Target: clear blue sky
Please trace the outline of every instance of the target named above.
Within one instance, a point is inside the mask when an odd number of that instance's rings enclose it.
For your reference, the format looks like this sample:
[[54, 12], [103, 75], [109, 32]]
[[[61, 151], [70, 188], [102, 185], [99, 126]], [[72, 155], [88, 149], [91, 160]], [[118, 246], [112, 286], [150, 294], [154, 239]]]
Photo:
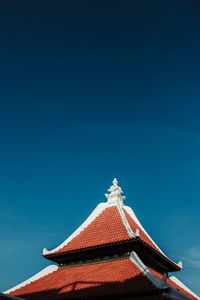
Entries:
[[1, 1], [0, 6], [0, 202], [0, 291], [5, 290], [44, 268], [49, 263], [40, 256], [44, 247], [50, 250], [59, 244], [81, 224], [98, 203], [106, 200], [104, 194], [115, 176], [127, 197], [125, 203], [132, 207], [147, 231], [169, 257], [177, 262], [183, 260], [184, 271], [176, 275], [199, 295], [200, 261], [200, 49], [200, 5], [199, 1], [76, 1], [25, 1]]

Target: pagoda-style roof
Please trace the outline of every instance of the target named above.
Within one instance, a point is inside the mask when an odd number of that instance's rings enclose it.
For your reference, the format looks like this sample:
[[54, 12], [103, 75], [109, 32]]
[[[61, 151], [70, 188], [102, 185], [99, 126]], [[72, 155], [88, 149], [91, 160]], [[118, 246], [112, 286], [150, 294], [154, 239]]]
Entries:
[[58, 265], [51, 265], [37, 274], [15, 287], [5, 292], [7, 294], [29, 300], [52, 299], [118, 299], [123, 300], [139, 299], [143, 300], [148, 299], [158, 299], [162, 300], [167, 299], [200, 299], [174, 276], [168, 277], [168, 272], [177, 271], [182, 269], [181, 263], [177, 264], [171, 260], [164, 254], [147, 233], [138, 220], [131, 208], [123, 204], [125, 197], [115, 178], [109, 190], [109, 194], [106, 194], [107, 202], [99, 204], [85, 222], [68, 238], [61, 245], [50, 251], [44, 248], [43, 256], [49, 260], [58, 263]]
[[60, 245], [56, 248], [50, 251], [44, 249], [43, 254], [44, 257], [58, 263], [63, 263], [84, 259], [93, 258], [93, 257], [102, 255], [104, 256], [112, 254], [110, 253], [116, 254], [122, 251], [130, 252], [134, 250], [146, 261], [144, 262], [154, 263], [155, 267], [161, 271], [162, 273], [167, 272], [177, 271], [181, 269], [181, 265], [179, 265], [170, 260], [159, 248], [147, 233], [138, 220], [131, 208], [123, 204], [125, 197], [121, 195], [123, 193], [115, 178], [109, 190], [110, 194], [106, 194], [107, 202], [99, 204], [88, 218], [75, 232]]
[[11, 295], [18, 296], [24, 299], [30, 300], [57, 299], [105, 299], [109, 298], [114, 299], [167, 299], [199, 299], [189, 289], [182, 284], [178, 285], [174, 280], [167, 279], [158, 273], [146, 267], [139, 258], [136, 253], [132, 252], [129, 256], [110, 260], [90, 263], [86, 265], [82, 265], [63, 267], [50, 266], [38, 275], [35, 276], [24, 283], [6, 292]]

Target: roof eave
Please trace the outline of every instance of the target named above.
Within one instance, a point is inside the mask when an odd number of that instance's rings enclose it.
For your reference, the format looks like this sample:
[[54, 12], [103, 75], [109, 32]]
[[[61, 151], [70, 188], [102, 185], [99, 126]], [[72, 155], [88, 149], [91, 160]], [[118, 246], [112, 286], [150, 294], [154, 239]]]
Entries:
[[165, 256], [163, 255], [141, 239], [140, 237], [135, 237], [137, 238], [132, 238], [127, 240], [110, 243], [72, 250], [64, 252], [54, 253], [42, 255], [44, 257], [49, 260], [59, 263], [88, 259], [95, 257], [101, 257], [109, 255], [113, 255], [127, 252], [136, 251], [142, 258], [147, 264], [150, 263], [156, 266], [162, 272], [170, 272], [182, 270], [179, 266]]

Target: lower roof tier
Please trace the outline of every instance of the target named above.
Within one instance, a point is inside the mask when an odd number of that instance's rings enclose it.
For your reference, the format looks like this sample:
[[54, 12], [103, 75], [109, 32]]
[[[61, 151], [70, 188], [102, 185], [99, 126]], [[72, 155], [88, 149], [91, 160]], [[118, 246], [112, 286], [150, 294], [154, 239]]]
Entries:
[[17, 296], [27, 300], [54, 299], [80, 299], [85, 298], [92, 299], [99, 298], [104, 299], [107, 297], [114, 299], [167, 299], [177, 297], [176, 299], [198, 299], [195, 295], [189, 292], [186, 287], [182, 289], [182, 287], [168, 278], [166, 282], [162, 275], [146, 267], [139, 258], [136, 253], [132, 252], [129, 257], [105, 262], [93, 263], [87, 265], [73, 266], [63, 268], [55, 266], [50, 266], [49, 269], [23, 283], [18, 286], [7, 291], [10, 295]]

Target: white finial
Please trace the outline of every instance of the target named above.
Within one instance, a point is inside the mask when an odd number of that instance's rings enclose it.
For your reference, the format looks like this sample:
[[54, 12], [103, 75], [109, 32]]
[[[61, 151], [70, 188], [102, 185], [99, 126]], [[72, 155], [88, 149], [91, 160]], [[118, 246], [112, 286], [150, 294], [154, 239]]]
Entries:
[[116, 184], [117, 186], [118, 182], [116, 178], [114, 178], [113, 182], [112, 182], [114, 186]]
[[117, 202], [115, 201], [119, 200], [123, 201], [125, 198], [126, 197], [121, 195], [123, 192], [119, 186], [118, 187], [118, 182], [116, 178], [115, 177], [112, 183], [114, 184], [108, 189], [108, 192], [110, 192], [110, 194], [105, 194], [105, 195], [108, 200], [108, 202]]

